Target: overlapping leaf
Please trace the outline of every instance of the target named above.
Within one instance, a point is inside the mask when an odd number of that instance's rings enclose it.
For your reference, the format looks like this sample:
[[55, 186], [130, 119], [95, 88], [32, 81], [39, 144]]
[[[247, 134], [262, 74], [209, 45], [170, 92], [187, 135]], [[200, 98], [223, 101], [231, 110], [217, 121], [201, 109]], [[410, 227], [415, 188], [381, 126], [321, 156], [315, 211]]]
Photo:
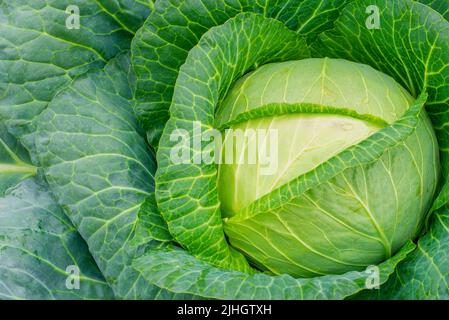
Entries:
[[23, 138], [29, 148], [42, 168], [51, 190], [64, 208], [66, 213], [88, 245], [91, 252], [104, 276], [113, 289], [117, 297], [139, 298], [164, 297], [163, 292], [158, 288], [147, 283], [131, 265], [132, 259], [145, 251], [146, 244], [134, 245], [131, 241], [134, 235], [137, 222], [137, 215], [146, 197], [151, 195], [153, 188], [155, 165], [151, 150], [147, 147], [133, 113], [132, 86], [134, 80], [127, 55], [121, 55], [107, 64], [104, 70], [92, 72], [76, 80], [54, 98], [46, 110], [33, 121], [34, 133]]
[[101, 9], [110, 15], [122, 28], [130, 33], [134, 34], [142, 25], [148, 16], [150, 12], [154, 5], [152, 0], [96, 0]]
[[349, 168], [366, 165], [378, 159], [386, 150], [395, 146], [406, 140], [415, 130], [419, 120], [420, 112], [424, 106], [427, 96], [428, 95], [424, 94], [419, 97], [402, 118], [391, 125], [384, 128], [376, 132], [361, 142], [348, 148], [310, 171], [294, 179], [255, 201], [245, 208], [235, 216], [230, 219], [230, 221], [241, 221], [255, 216], [260, 213], [275, 210], [307, 191], [329, 180]]
[[[16, 0], [14, 1], [1, 1], [0, 7], [0, 115], [11, 130], [17, 133], [23, 132], [29, 121], [43, 110], [57, 92], [77, 76], [93, 68], [100, 68], [110, 59], [129, 46], [132, 36], [123, 26], [100, 5], [101, 1], [77, 0], [65, 0], [61, 1], [47, 0]], [[137, 4], [128, 12], [131, 17], [134, 9], [141, 17], [140, 22], [149, 9], [142, 11]], [[131, 24], [134, 29], [138, 26], [138, 19]], [[108, 7], [115, 7], [110, 1]], [[79, 13], [79, 19], [74, 17]]]
[[110, 299], [114, 297], [112, 291], [100, 272], [90, 254], [86, 244], [48, 191], [45, 184], [40, 183], [33, 179], [28, 179], [8, 191], [6, 195], [0, 199], [0, 299]]
[[[179, 294], [188, 293], [207, 298], [222, 299], [242, 299], [246, 300], [259, 299], [342, 299], [366, 288], [370, 281], [371, 272], [367, 271], [359, 272], [350, 272], [337, 276], [327, 276], [311, 278], [297, 279], [287, 275], [273, 276], [260, 273], [254, 275], [216, 268], [195, 258], [183, 250], [175, 248], [161, 248], [150, 254], [137, 259], [134, 265], [150, 283], [155, 283], [160, 287]], [[379, 284], [383, 284], [394, 270], [397, 264], [415, 247], [412, 243], [408, 243], [392, 258], [379, 265]]]
[[449, 2], [445, 1], [435, 0], [419, 0], [419, 2], [431, 7], [435, 10], [443, 15], [446, 19], [447, 20], [449, 20]]
[[37, 168], [32, 165], [27, 152], [13, 136], [8, 133], [4, 124], [0, 122], [0, 196], [2, 196], [7, 189], [16, 185], [21, 181], [36, 174]]

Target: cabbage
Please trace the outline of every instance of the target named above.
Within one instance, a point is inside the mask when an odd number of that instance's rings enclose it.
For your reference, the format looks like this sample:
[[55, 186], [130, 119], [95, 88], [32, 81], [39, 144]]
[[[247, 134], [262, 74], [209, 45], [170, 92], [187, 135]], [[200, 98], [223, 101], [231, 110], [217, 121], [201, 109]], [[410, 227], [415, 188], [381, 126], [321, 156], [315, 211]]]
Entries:
[[131, 1], [127, 0], [17, 0], [0, 2], [0, 299], [449, 299], [449, 2], [433, 0], [184, 0]]
[[[428, 116], [422, 110], [415, 132], [401, 144], [388, 150], [378, 159], [368, 164], [350, 168], [273, 210], [251, 212], [244, 209], [254, 202], [269, 198], [271, 193], [287, 184], [291, 184], [349, 147], [358, 143], [401, 117], [414, 101], [410, 94], [392, 79], [368, 66], [343, 60], [324, 58], [275, 63], [262, 66], [237, 81], [224, 100], [217, 117], [221, 121], [229, 121], [244, 113], [260, 109], [259, 116], [233, 125], [233, 131], [228, 131], [227, 139], [233, 139], [235, 130], [250, 128], [261, 130], [276, 130], [279, 141], [273, 155], [267, 155], [277, 161], [276, 169], [266, 174], [258, 161], [252, 165], [247, 161], [234, 161], [230, 164], [220, 164], [218, 185], [222, 212], [225, 216], [224, 230], [232, 246], [247, 255], [249, 260], [264, 270], [277, 274], [286, 273], [296, 277], [308, 277], [342, 273], [353, 270], [361, 270], [390, 258], [408, 241], [415, 238], [432, 203], [439, 177], [439, 157], [437, 140]], [[250, 150], [251, 138], [235, 146], [234, 154], [239, 158]], [[291, 109], [300, 107], [309, 103], [316, 108], [306, 113], [294, 113]], [[285, 109], [276, 115], [267, 117], [262, 114], [274, 106]], [[269, 139], [263, 139], [257, 147], [270, 151]]]

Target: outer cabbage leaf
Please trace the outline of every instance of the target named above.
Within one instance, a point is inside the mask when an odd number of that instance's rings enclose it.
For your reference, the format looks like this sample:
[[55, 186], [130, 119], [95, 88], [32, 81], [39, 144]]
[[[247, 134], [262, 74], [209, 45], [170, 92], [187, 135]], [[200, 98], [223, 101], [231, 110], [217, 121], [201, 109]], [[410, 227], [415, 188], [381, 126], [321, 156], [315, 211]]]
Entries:
[[13, 186], [17, 185], [17, 183], [27, 178], [35, 175], [38, 169], [32, 165], [27, 152], [13, 136], [8, 133], [3, 123], [0, 123], [0, 196], [2, 196], [7, 189]]
[[89, 252], [87, 245], [67, 218], [48, 190], [48, 186], [41, 179], [35, 178], [26, 179], [37, 174], [37, 168], [32, 165], [28, 153], [14, 137], [8, 134], [4, 125], [0, 123], [0, 155], [2, 160], [0, 174], [1, 185], [0, 190], [0, 299], [108, 299], [114, 297], [112, 291], [105, 281]]
[[[0, 199], [0, 299], [109, 299], [114, 297], [112, 291], [104, 279], [89, 252], [88, 247], [47, 190], [45, 184], [39, 183], [34, 179], [28, 179], [8, 191], [6, 195]], [[73, 278], [74, 272], [77, 272], [78, 279]]]
[[166, 223], [162, 217], [157, 206], [155, 198], [154, 192], [147, 197], [142, 205], [138, 214], [138, 219], [135, 230], [135, 236], [132, 241], [136, 245], [143, 244], [156, 240], [163, 242], [172, 241], [173, 239], [169, 231]]
[[79, 78], [54, 98], [47, 108], [33, 122], [33, 133], [23, 138], [40, 165], [51, 190], [81, 235], [85, 239], [94, 258], [107, 281], [113, 289], [116, 296], [122, 298], [166, 298], [171, 297], [158, 288], [148, 283], [131, 265], [132, 259], [139, 255], [150, 246], [157, 245], [157, 242], [137, 246], [132, 241], [138, 221], [138, 213], [147, 196], [151, 196], [154, 186], [153, 176], [155, 169], [153, 154], [146, 144], [133, 113], [132, 89], [134, 78], [127, 55], [123, 54], [110, 61], [103, 70], [91, 72]]
[[[84, 73], [89, 69], [102, 67], [107, 61], [123, 50], [128, 48], [131, 42], [132, 34], [127, 31], [106, 11], [96, 1], [80, 0], [16, 0], [0, 2], [0, 116], [5, 120], [9, 130], [15, 133], [21, 133], [29, 121], [43, 110], [57, 92], [77, 76]], [[68, 6], [75, 6], [79, 9], [80, 19], [80, 29], [70, 29], [66, 27], [66, 20], [73, 22], [69, 17], [72, 7]], [[141, 4], [129, 7], [129, 15], [135, 10], [141, 16], [148, 12], [140, 10]], [[133, 26], [137, 27], [138, 21], [142, 22], [142, 18], [133, 22]]]
[[418, 2], [420, 2], [426, 5], [431, 7], [435, 10], [442, 14], [446, 19], [447, 20], [449, 20], [449, 3], [448, 1], [434, 0], [418, 0]]
[[150, 11], [153, 6], [153, 0], [96, 0], [99, 6], [112, 17], [122, 28], [130, 33], [134, 34], [138, 28], [140, 28], [150, 13]]
[[[257, 299], [342, 299], [359, 291], [365, 289], [371, 275], [370, 271], [358, 272], [354, 271], [338, 276], [327, 276], [311, 278], [296, 279], [288, 275], [272, 276], [262, 273], [251, 275], [244, 273], [216, 268], [195, 258], [183, 250], [178, 248], [167, 247], [155, 250], [150, 254], [137, 259], [134, 264], [137, 269], [141, 271], [143, 275], [149, 282], [176, 293], [188, 293], [207, 298], [222, 299], [242, 299], [246, 300]], [[379, 265], [379, 284], [384, 283], [395, 268], [398, 262], [405, 258], [407, 254], [415, 248], [414, 244], [408, 243], [393, 257]]]

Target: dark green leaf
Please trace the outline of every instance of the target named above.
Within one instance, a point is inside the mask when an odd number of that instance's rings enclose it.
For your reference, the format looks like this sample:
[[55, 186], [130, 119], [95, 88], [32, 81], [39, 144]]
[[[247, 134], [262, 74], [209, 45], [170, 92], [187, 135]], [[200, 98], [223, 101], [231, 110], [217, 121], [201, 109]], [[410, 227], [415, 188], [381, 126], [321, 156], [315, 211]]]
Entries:
[[114, 297], [111, 290], [98, 269], [88, 250], [87, 245], [67, 218], [44, 186], [33, 179], [28, 179], [9, 191], [6, 196], [0, 199], [0, 299], [110, 299]]
[[8, 133], [3, 123], [0, 123], [0, 196], [2, 196], [7, 189], [16, 185], [21, 181], [35, 175], [38, 169], [32, 165], [27, 152], [13, 136]]

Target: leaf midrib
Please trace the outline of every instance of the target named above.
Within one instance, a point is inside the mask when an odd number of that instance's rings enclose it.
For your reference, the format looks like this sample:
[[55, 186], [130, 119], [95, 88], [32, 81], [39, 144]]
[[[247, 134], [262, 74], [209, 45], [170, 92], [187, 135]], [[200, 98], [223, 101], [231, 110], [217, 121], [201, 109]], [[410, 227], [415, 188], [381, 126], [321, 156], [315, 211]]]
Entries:
[[37, 173], [37, 168], [33, 166], [26, 165], [20, 164], [12, 164], [0, 163], [0, 174], [5, 173], [20, 173], [34, 175]]
[[332, 116], [330, 115], [348, 117], [364, 121], [380, 129], [389, 125], [387, 121], [379, 117], [369, 114], [361, 114], [354, 110], [343, 107], [329, 106], [313, 103], [270, 103], [249, 110], [241, 113], [232, 120], [229, 120], [220, 125], [216, 124], [218, 130], [222, 131], [231, 127], [232, 126], [251, 120], [265, 118], [270, 118], [277, 116], [296, 114], [298, 115], [305, 114], [321, 115]]

